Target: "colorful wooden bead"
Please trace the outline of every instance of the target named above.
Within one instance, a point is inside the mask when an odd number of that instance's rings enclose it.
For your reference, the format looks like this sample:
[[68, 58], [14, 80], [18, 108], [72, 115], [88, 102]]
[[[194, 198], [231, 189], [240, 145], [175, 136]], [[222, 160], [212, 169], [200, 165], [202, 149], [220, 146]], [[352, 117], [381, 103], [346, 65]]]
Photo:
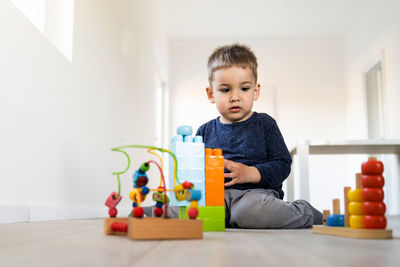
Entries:
[[190, 201], [190, 208], [197, 209], [198, 209], [198, 201]]
[[136, 218], [142, 218], [144, 214], [144, 211], [142, 207], [135, 207], [133, 210], [133, 216]]
[[184, 190], [183, 186], [180, 184], [179, 184], [174, 187], [174, 189], [175, 195], [177, 200], [180, 201], [185, 200], [186, 194], [186, 190]]
[[386, 205], [382, 202], [370, 202], [368, 201], [363, 203], [363, 207], [362, 208], [365, 214], [372, 215], [384, 215], [386, 211]]
[[370, 160], [370, 159], [366, 162], [362, 163], [361, 167], [362, 173], [362, 174], [375, 175], [379, 175], [383, 173], [384, 169], [383, 163], [380, 161], [374, 160]]
[[341, 227], [345, 226], [344, 225], [344, 215], [336, 214], [331, 214], [333, 215], [328, 215], [327, 220], [327, 222], [328, 226]]
[[163, 214], [163, 209], [158, 207], [154, 208], [154, 215], [157, 217], [161, 217]]
[[186, 200], [190, 201], [194, 200], [198, 200], [197, 201], [201, 199], [201, 190], [187, 190], [186, 195]]
[[163, 202], [159, 202], [157, 200], [155, 206], [158, 208], [162, 208], [164, 204]]
[[350, 202], [348, 207], [350, 215], [365, 215], [363, 208], [363, 202]]
[[362, 178], [362, 187], [367, 188], [382, 188], [384, 185], [385, 184], [384, 177], [380, 175], [363, 175]]
[[364, 215], [351, 215], [349, 219], [349, 223], [351, 228], [364, 228]]
[[165, 191], [165, 187], [160, 186], [158, 187], [157, 188], [157, 192], [159, 193], [163, 193]]
[[108, 198], [107, 199], [105, 203], [105, 205], [111, 209], [118, 205], [119, 201], [120, 202], [122, 198], [121, 194], [119, 197], [118, 194], [116, 192], [112, 192]]
[[193, 183], [186, 181], [182, 183], [182, 185], [184, 189], [193, 189], [194, 187]]
[[108, 212], [110, 217], [116, 217], [118, 213], [118, 210], [115, 208], [110, 208]]
[[188, 214], [189, 218], [192, 219], [196, 219], [198, 215], [198, 209], [190, 208], [189, 207]]
[[385, 229], [387, 224], [387, 221], [385, 216], [380, 216], [366, 215], [364, 219], [364, 222], [365, 228], [372, 229]]
[[348, 193], [348, 201], [351, 202], [361, 202], [363, 201], [362, 196], [362, 189], [356, 189], [354, 190], [350, 190]]
[[140, 167], [140, 171], [144, 173], [148, 171], [150, 168], [150, 166], [148, 162], [144, 162], [146, 163], [142, 163]]
[[150, 191], [151, 190], [147, 187], [145, 186], [140, 189], [142, 189], [141, 192], [143, 195], [147, 195]]
[[111, 230], [115, 232], [128, 232], [128, 223], [116, 222], [115, 222], [111, 224]]
[[384, 197], [384, 192], [382, 189], [378, 188], [365, 188], [363, 189], [362, 190], [362, 197], [363, 201], [383, 201]]

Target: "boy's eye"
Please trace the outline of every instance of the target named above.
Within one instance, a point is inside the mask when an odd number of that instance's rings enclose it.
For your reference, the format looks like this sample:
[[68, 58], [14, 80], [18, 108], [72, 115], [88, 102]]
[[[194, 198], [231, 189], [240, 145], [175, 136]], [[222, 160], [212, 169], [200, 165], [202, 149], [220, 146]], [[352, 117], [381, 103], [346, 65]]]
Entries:
[[220, 92], [226, 93], [230, 91], [230, 89], [228, 88], [222, 88], [221, 87]]
[[245, 87], [241, 88], [243, 91], [247, 91], [251, 88]]

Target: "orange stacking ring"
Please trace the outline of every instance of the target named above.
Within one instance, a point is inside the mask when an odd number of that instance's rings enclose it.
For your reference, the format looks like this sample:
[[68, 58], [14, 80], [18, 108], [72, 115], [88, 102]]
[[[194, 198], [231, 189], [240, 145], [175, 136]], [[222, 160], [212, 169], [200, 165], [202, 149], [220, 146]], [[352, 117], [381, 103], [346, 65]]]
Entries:
[[364, 219], [364, 222], [365, 228], [372, 229], [385, 229], [387, 224], [387, 221], [385, 216], [378, 216], [366, 215]]
[[363, 188], [362, 191], [362, 200], [365, 201], [383, 201], [384, 197], [384, 192], [382, 189], [378, 188]]
[[373, 215], [384, 215], [386, 211], [386, 205], [382, 202], [364, 202], [362, 206], [362, 211], [363, 209], [364, 214]]
[[385, 184], [384, 177], [380, 175], [363, 175], [362, 178], [361, 183], [362, 181], [362, 187], [365, 188], [382, 188], [384, 185]]

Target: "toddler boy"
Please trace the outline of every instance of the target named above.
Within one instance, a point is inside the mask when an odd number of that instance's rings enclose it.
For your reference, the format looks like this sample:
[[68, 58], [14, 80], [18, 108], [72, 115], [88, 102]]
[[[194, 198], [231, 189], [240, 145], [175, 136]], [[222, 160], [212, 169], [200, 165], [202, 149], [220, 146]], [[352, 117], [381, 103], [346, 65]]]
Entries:
[[257, 81], [257, 60], [253, 52], [244, 45], [235, 44], [220, 47], [214, 50], [208, 60], [208, 70], [209, 86], [206, 90], [209, 101], [215, 105], [221, 116], [202, 125], [198, 130], [196, 135], [202, 135], [206, 148], [221, 148], [225, 159], [225, 193], [226, 227], [263, 229], [270, 228], [303, 228], [322, 223], [322, 214], [304, 200], [297, 200], [293, 202], [283, 202], [282, 182], [286, 179], [290, 172], [292, 160], [279, 129], [274, 119], [265, 113], [252, 112], [253, 102], [258, 99], [260, 92], [260, 85]]

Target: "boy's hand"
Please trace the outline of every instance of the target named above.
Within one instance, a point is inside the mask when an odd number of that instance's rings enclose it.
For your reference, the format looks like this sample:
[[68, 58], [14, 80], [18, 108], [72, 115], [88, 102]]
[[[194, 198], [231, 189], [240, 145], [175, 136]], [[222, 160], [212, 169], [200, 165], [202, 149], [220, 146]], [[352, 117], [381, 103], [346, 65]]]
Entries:
[[224, 176], [226, 178], [232, 178], [232, 180], [226, 183], [225, 182], [225, 186], [231, 186], [235, 184], [250, 183], [259, 183], [261, 179], [261, 176], [257, 168], [249, 166], [229, 160], [225, 159], [224, 162], [224, 167], [232, 172], [228, 173], [225, 173]]

